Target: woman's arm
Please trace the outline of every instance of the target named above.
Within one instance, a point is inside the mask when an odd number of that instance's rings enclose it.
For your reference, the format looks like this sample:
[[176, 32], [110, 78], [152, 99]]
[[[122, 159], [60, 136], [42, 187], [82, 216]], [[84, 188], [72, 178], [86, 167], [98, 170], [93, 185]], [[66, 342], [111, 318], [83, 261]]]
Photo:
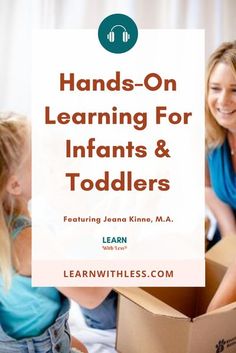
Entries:
[[218, 308], [236, 301], [236, 262], [234, 262], [229, 268], [226, 273], [219, 287], [210, 303], [208, 307], [207, 312], [214, 310]]
[[234, 214], [230, 206], [221, 201], [217, 196], [211, 186], [211, 184], [208, 165], [206, 160], [205, 167], [205, 200], [208, 207], [211, 210], [217, 221], [219, 228], [222, 237], [229, 235], [236, 235], [236, 222]]
[[231, 208], [217, 197], [212, 188], [208, 186], [208, 187], [205, 188], [205, 195], [206, 203], [207, 205], [214, 215], [217, 221], [219, 228], [222, 237], [230, 235], [236, 235], [236, 222], [234, 214]]

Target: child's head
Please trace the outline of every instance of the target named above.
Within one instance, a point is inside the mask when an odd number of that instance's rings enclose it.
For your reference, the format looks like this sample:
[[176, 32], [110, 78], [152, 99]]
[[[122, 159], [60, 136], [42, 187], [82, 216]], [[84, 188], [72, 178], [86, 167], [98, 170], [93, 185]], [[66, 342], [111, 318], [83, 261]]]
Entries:
[[3, 201], [6, 208], [12, 209], [15, 199], [22, 198], [27, 201], [30, 199], [31, 179], [30, 181], [30, 140], [29, 125], [25, 117], [14, 113], [0, 113], [0, 195], [1, 201]]
[[11, 217], [18, 214], [27, 203], [31, 196], [31, 165], [30, 161], [31, 157], [30, 152], [30, 130], [29, 125], [25, 117], [14, 113], [0, 113], [0, 271], [5, 280], [9, 279], [11, 264], [11, 243], [9, 234]]

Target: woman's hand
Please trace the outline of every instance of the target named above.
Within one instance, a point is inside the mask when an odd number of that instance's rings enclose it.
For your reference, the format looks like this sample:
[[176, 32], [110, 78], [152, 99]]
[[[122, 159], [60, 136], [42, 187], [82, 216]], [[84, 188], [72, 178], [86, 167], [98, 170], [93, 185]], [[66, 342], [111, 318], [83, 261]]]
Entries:
[[207, 312], [214, 310], [218, 308], [236, 301], [236, 262], [234, 262], [229, 268], [226, 273], [220, 285], [215, 294], [208, 307]]

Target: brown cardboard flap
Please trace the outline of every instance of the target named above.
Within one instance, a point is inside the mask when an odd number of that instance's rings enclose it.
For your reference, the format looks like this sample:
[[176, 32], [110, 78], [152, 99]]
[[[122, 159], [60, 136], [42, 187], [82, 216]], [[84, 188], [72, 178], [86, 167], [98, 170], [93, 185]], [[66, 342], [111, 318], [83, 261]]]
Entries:
[[167, 316], [180, 319], [185, 319], [190, 322], [190, 319], [186, 316], [160, 300], [154, 297], [140, 288], [133, 287], [119, 288], [114, 288], [117, 292], [138, 305], [149, 312], [156, 315]]
[[236, 314], [235, 310], [229, 310], [216, 313], [216, 311], [202, 316], [195, 319], [194, 320], [191, 327], [191, 333], [189, 343], [188, 351], [186, 352], [182, 349], [181, 353], [217, 353], [215, 352], [235, 353], [236, 342], [235, 327], [235, 320]]
[[196, 313], [196, 296], [198, 288], [190, 287], [172, 287], [174, 288], [166, 287], [143, 287], [142, 289], [153, 296], [153, 297], [157, 298], [168, 305], [190, 318], [195, 317]]
[[193, 324], [186, 319], [180, 319], [168, 316], [159, 315], [155, 315], [124, 296], [125, 295], [119, 295], [117, 333], [116, 350], [120, 353], [187, 353], [188, 340], [191, 324]]
[[236, 260], [236, 236], [228, 236], [224, 238], [209, 250], [206, 254], [206, 259], [210, 259], [210, 260], [222, 265], [226, 267], [229, 267], [232, 262]]

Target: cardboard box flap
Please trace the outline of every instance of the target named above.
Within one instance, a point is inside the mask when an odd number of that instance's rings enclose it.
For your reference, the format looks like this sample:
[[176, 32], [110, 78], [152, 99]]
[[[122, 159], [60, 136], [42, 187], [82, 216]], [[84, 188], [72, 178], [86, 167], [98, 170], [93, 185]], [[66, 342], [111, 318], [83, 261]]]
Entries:
[[185, 319], [188, 321], [192, 321], [188, 317], [183, 314], [160, 300], [154, 297], [140, 288], [131, 287], [121, 288], [114, 288], [117, 292], [146, 310], [152, 313], [152, 314], [171, 317], [181, 319]]
[[213, 316], [218, 314], [225, 313], [228, 311], [235, 311], [236, 309], [236, 302], [234, 302], [229, 304], [212, 311], [208, 313], [205, 313], [193, 319], [193, 322], [198, 320], [204, 317], [209, 316]]
[[226, 267], [230, 267], [229, 266], [235, 259], [236, 261], [236, 236], [228, 236], [224, 238], [209, 250], [206, 254], [206, 259], [213, 261]]

